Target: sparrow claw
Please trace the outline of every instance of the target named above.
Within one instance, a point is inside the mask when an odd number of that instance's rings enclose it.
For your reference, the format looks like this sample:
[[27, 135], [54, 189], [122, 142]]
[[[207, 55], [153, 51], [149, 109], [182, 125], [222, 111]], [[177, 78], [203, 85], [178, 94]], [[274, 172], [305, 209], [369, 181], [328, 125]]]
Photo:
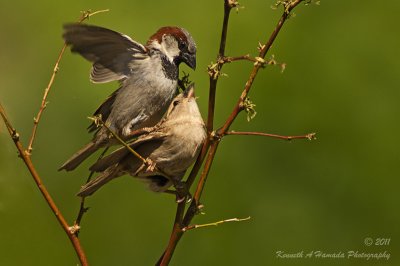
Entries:
[[176, 203], [178, 203], [178, 204], [183, 202], [184, 200], [185, 202], [186, 197], [180, 197], [177, 193], [176, 195]]
[[183, 196], [179, 194], [176, 190], [167, 190], [165, 191], [164, 192], [164, 193], [171, 194], [175, 195], [176, 199], [176, 203], [180, 203], [186, 200], [186, 204], [190, 203], [191, 202], [193, 198], [191, 194], [189, 192], [185, 195]]
[[146, 134], [150, 133], [158, 129], [157, 124], [156, 126], [150, 127], [146, 127], [139, 129], [135, 130], [131, 130], [128, 136], [129, 138], [134, 137], [138, 137], [144, 134]]
[[156, 163], [151, 160], [150, 158], [146, 158], [145, 161], [146, 161], [145, 164], [147, 165], [146, 172], [152, 172], [154, 171], [156, 167]]
[[184, 182], [178, 181], [176, 182], [175, 182], [174, 186], [176, 190], [176, 202], [179, 203], [183, 202], [184, 200], [186, 203], [190, 203], [192, 199], [192, 195], [191, 195], [186, 183]]

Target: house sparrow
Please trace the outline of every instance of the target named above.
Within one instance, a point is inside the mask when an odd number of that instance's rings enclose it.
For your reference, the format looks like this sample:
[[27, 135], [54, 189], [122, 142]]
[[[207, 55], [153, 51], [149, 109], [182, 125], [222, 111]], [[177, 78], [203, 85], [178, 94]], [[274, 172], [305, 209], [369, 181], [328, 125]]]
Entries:
[[101, 159], [91, 166], [90, 170], [103, 173], [80, 188], [78, 195], [84, 197], [91, 195], [102, 186], [113, 179], [126, 174], [136, 177], [148, 183], [151, 191], [158, 192], [163, 192], [172, 185], [180, 181], [191, 164], [193, 164], [201, 148], [201, 146], [206, 137], [205, 126], [198, 108], [194, 94], [194, 89], [192, 84], [186, 91], [176, 96], [170, 106], [164, 119], [157, 124], [154, 131], [141, 136], [136, 140], [129, 144], [136, 152], [153, 163], [152, 167], [144, 163], [129, 151], [126, 147], [122, 147], [105, 157]]
[[[93, 83], [104, 83], [112, 81], [119, 81], [120, 85], [119, 89], [112, 93], [96, 111], [93, 116], [100, 115], [106, 125], [119, 136], [125, 139], [130, 135], [131, 131], [146, 127], [154, 126], [160, 120], [178, 91], [177, 85], [179, 72], [179, 66], [182, 61], [194, 70], [196, 66], [196, 45], [192, 37], [185, 29], [177, 27], [162, 27], [143, 45], [122, 34], [102, 27], [80, 24], [69, 24], [64, 26], [65, 31], [63, 36], [67, 44], [71, 46], [71, 51], [78, 53], [93, 63], [90, 78]], [[58, 169], [70, 171], [74, 169], [93, 153], [102, 147], [107, 147], [117, 143], [115, 139], [110, 138], [108, 130], [104, 127], [97, 128], [94, 122], [88, 128], [89, 132], [97, 131], [92, 140], [77, 152]]]

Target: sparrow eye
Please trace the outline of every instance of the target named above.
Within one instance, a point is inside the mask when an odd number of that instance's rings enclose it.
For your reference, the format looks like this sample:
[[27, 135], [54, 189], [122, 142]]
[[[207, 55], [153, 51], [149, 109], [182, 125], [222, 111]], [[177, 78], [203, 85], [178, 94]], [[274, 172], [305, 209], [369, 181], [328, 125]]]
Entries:
[[185, 42], [179, 41], [178, 48], [182, 51], [187, 49], [187, 44]]
[[179, 103], [178, 99], [177, 101], [176, 99], [174, 102], [173, 100], [173, 105], [174, 107], [178, 105]]

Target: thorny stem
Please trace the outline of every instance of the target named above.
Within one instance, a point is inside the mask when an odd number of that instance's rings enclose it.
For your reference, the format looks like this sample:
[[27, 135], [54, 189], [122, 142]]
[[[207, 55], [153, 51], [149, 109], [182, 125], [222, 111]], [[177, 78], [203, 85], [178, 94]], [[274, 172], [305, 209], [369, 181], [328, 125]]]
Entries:
[[87, 266], [88, 264], [85, 254], [78, 237], [71, 231], [69, 226], [66, 220], [58, 208], [50, 194], [45, 186], [42, 181], [36, 169], [33, 164], [29, 155], [25, 150], [19, 138], [19, 134], [17, 132], [13, 127], [8, 119], [4, 109], [0, 103], [0, 113], [10, 135], [13, 140], [16, 147], [19, 153], [19, 156], [24, 162], [35, 182], [37, 186], [44, 198], [48, 205], [51, 209], [57, 220], [67, 235], [71, 242], [79, 259], [82, 266]]
[[[260, 59], [264, 59], [267, 53], [271, 47], [276, 37], [293, 9], [304, 0], [294, 0], [285, 3], [284, 11], [277, 25], [265, 45], [261, 46], [257, 62], [255, 62], [253, 69], [250, 74], [249, 78], [242, 93], [231, 114], [226, 121], [223, 126], [216, 131], [213, 131], [213, 126], [215, 106], [215, 96], [218, 77], [222, 67], [226, 62], [223, 60], [225, 51], [227, 33], [230, 10], [239, 4], [233, 0], [224, 0], [224, 19], [222, 29], [220, 47], [216, 65], [209, 67], [210, 84], [208, 108], [207, 129], [210, 137], [203, 145], [202, 150], [188, 178], [187, 183], [191, 185], [205, 159], [205, 164], [202, 172], [191, 204], [184, 215], [185, 209], [184, 203], [178, 203], [177, 210], [173, 228], [168, 245], [156, 265], [168, 265], [171, 259], [175, 249], [184, 232], [184, 228], [188, 226], [193, 218], [199, 211], [201, 205], [199, 202], [206, 180], [210, 170], [221, 138], [228, 132], [229, 128], [238, 115], [243, 109], [243, 104], [250, 90], [260, 68], [264, 66]], [[246, 60], [246, 58], [241, 58], [240, 60]]]
[[[39, 110], [37, 114], [34, 118], [34, 123], [28, 147], [26, 151], [27, 155], [31, 155], [33, 149], [33, 145], [36, 135], [37, 129], [43, 113], [48, 103], [47, 98], [54, 82], [55, 78], [56, 75], [59, 69], [59, 64], [61, 60], [67, 46], [68, 45], [64, 42], [63, 46], [61, 49], [55, 64], [53, 68], [53, 71], [51, 77], [47, 86], [44, 91], [44, 93]], [[101, 10], [93, 12], [88, 11], [82, 12], [82, 14], [79, 20], [78, 19], [78, 23], [82, 23], [84, 20], [88, 19], [92, 16], [100, 13], [110, 11], [107, 9], [105, 10]]]

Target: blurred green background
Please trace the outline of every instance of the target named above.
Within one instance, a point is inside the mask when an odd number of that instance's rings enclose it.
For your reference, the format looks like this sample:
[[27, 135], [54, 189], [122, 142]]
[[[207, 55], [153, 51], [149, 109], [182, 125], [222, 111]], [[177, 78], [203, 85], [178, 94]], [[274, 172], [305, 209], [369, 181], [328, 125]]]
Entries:
[[[231, 129], [292, 135], [317, 132], [318, 139], [312, 142], [303, 140], [288, 142], [262, 137], [229, 136], [222, 140], [202, 198], [206, 214], [195, 218], [194, 223], [203, 223], [236, 217], [253, 217], [249, 221], [190, 231], [184, 236], [175, 253], [171, 265], [399, 265], [399, 183], [400, 51], [400, 39], [397, 14], [400, 5], [398, 1], [343, 1], [322, 1], [320, 6], [300, 6], [295, 10], [296, 16], [288, 21], [271, 50], [277, 61], [287, 63], [286, 71], [281, 75], [279, 67], [268, 67], [259, 73], [250, 95], [256, 105], [257, 117], [248, 123], [244, 113], [239, 116]], [[89, 22], [122, 32], [143, 43], [159, 27], [165, 25], [179, 25], [189, 29], [198, 44], [198, 67], [195, 74], [185, 66], [180, 69], [188, 73], [196, 83], [199, 106], [205, 118], [208, 93], [207, 66], [217, 55], [224, 1], [103, 1], [0, 1], [0, 99], [26, 146], [31, 130], [33, 121], [62, 43], [62, 24], [76, 20], [81, 10], [110, 8], [110, 12], [92, 17]], [[80, 237], [91, 265], [154, 265], [167, 243], [175, 213], [175, 204], [172, 196], [154, 194], [133, 178], [125, 177], [112, 182], [87, 201], [91, 208], [84, 218]], [[72, 173], [57, 172], [57, 167], [92, 137], [85, 130], [89, 122], [87, 118], [110, 93], [117, 88], [117, 84], [93, 85], [88, 80], [90, 64], [80, 57], [67, 51], [63, 59], [40, 126], [32, 158], [47, 187], [68, 221], [72, 224], [78, 210], [79, 200], [75, 194], [88, 175], [87, 168], [94, 158]], [[50, 211], [21, 160], [17, 158], [14, 145], [0, 122], [0, 265], [76, 265], [78, 261], [68, 240]], [[282, 11], [271, 10], [272, 0], [242, 0], [243, 9], [231, 15], [226, 53], [233, 56], [247, 54], [256, 55], [257, 41], [266, 41]], [[222, 77], [219, 83], [216, 108], [216, 126], [226, 119], [244, 86], [252, 65], [246, 61], [224, 66], [227, 77]], [[277, 259], [276, 252], [280, 250], [289, 253], [317, 251], [328, 253], [354, 251], [373, 253], [386, 251], [392, 255], [389, 260], [339, 259]], [[365, 237], [392, 239], [389, 246], [365, 246]]]

